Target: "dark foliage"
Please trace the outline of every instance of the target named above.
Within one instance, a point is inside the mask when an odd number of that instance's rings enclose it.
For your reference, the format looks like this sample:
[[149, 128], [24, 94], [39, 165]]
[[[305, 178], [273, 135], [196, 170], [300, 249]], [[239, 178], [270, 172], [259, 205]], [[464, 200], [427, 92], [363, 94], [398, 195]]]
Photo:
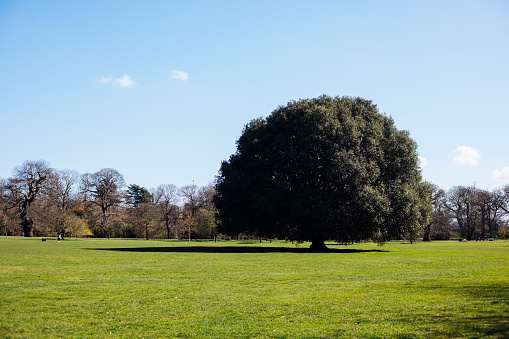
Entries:
[[428, 221], [431, 211], [430, 197], [431, 189], [430, 184], [422, 183], [415, 143], [406, 131], [397, 130], [392, 119], [379, 113], [377, 107], [370, 101], [359, 98], [321, 96], [317, 98], [290, 102], [287, 106], [280, 107], [265, 119], [261, 118], [251, 121], [245, 128], [237, 143], [237, 152], [222, 163], [216, 187], [215, 203], [222, 223], [222, 233], [253, 233], [260, 236], [286, 238], [299, 241], [313, 241], [313, 247], [319, 251], [325, 239], [333, 239], [339, 242], [347, 242], [371, 239], [382, 243], [390, 239], [415, 235]]

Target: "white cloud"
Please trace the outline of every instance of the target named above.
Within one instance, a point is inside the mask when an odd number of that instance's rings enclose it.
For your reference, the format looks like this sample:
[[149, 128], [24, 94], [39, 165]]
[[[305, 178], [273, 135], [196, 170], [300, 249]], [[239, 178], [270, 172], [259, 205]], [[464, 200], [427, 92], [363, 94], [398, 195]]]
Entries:
[[111, 83], [113, 80], [114, 79], [110, 76], [106, 76], [108, 77], [101, 76], [101, 78], [97, 80], [97, 82], [107, 84], [107, 83]]
[[474, 166], [478, 165], [481, 155], [477, 150], [471, 147], [467, 146], [461, 146], [449, 153], [449, 158], [454, 164], [459, 165]]
[[426, 158], [420, 156], [418, 157], [419, 161], [419, 166], [422, 168], [426, 167], [428, 164], [428, 162]]
[[97, 80], [97, 82], [105, 84], [110, 84], [117, 85], [123, 87], [132, 87], [136, 85], [136, 81], [132, 80], [130, 76], [126, 74], [125, 74], [120, 78], [114, 78], [109, 75], [107, 77], [103, 76], [101, 76], [101, 78]]
[[176, 70], [171, 70], [171, 79], [175, 79], [184, 81], [188, 80], [189, 76], [187, 72]]
[[492, 175], [496, 180], [505, 181], [509, 181], [509, 167], [506, 167], [501, 170], [496, 170], [492, 171]]
[[136, 85], [136, 82], [131, 79], [129, 75], [125, 74], [120, 78], [115, 79], [114, 84], [123, 87], [132, 87]]

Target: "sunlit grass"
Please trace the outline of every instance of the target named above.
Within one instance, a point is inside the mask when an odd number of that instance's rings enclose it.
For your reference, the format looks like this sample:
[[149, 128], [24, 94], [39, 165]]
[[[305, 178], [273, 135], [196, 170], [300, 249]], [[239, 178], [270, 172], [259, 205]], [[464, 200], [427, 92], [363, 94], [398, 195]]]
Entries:
[[43, 242], [39, 239], [3, 238], [0, 242], [0, 280], [2, 292], [0, 302], [0, 336], [5, 337], [34, 338], [40, 337], [183, 338], [253, 338], [318, 338], [345, 337], [349, 338], [482, 337], [509, 338], [509, 241], [483, 242], [390, 243], [381, 248], [374, 244], [358, 244], [347, 246], [328, 244], [336, 253], [311, 253], [304, 249], [308, 244], [296, 246], [285, 242], [270, 243], [244, 242], [191, 242], [128, 240], [72, 240]]

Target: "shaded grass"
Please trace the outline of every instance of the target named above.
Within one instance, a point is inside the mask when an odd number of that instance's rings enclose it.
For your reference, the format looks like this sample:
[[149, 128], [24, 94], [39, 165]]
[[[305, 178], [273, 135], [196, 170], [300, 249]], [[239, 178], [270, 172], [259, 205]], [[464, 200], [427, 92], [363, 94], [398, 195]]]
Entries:
[[[121, 251], [134, 252], [172, 252], [181, 253], [185, 252], [208, 253], [272, 253], [276, 252], [281, 253], [321, 253], [324, 251], [312, 251], [308, 248], [288, 247], [275, 247], [261, 246], [257, 247], [253, 246], [232, 245], [228, 246], [200, 246], [187, 245], [183, 246], [146, 247], [134, 247], [98, 248], [92, 248], [91, 250]], [[363, 249], [349, 248], [335, 249], [333, 248], [324, 253], [352, 253], [375, 252], [388, 252], [387, 250], [377, 249]]]
[[0, 279], [2, 294], [0, 301], [0, 335], [6, 337], [32, 338], [67, 337], [155, 338], [159, 337], [206, 338], [328, 338], [333, 337], [366, 338], [486, 337], [509, 338], [509, 242], [474, 243], [444, 242], [410, 244], [390, 243], [381, 248], [373, 244], [357, 244], [349, 247], [332, 245], [333, 253], [312, 253], [305, 248], [309, 243], [297, 247], [289, 243], [197, 242], [114, 240], [71, 240], [42, 242], [38, 239], [0, 239]]

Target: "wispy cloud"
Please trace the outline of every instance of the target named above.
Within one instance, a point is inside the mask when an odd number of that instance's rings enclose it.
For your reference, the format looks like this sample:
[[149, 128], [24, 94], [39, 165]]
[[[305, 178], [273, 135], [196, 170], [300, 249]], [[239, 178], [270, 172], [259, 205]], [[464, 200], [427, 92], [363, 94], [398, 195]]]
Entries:
[[97, 80], [97, 82], [105, 84], [110, 83], [114, 80], [113, 79], [111, 76], [104, 77], [106, 76], [101, 76], [101, 78]]
[[110, 84], [120, 86], [126, 88], [135, 86], [137, 83], [133, 80], [132, 80], [130, 76], [126, 74], [119, 78], [114, 78], [109, 75], [107, 77], [103, 76], [96, 81], [99, 83], [106, 84]]
[[419, 161], [419, 166], [422, 168], [426, 167], [428, 164], [428, 162], [426, 158], [420, 156], [418, 157]]
[[449, 158], [453, 164], [459, 165], [474, 166], [478, 165], [481, 156], [480, 152], [473, 148], [469, 146], [460, 146], [454, 150], [449, 154]]
[[184, 81], [188, 80], [189, 76], [186, 72], [178, 70], [171, 70], [171, 79], [175, 79]]
[[496, 180], [505, 181], [509, 181], [509, 167], [505, 167], [501, 170], [496, 170], [492, 171], [492, 175]]

